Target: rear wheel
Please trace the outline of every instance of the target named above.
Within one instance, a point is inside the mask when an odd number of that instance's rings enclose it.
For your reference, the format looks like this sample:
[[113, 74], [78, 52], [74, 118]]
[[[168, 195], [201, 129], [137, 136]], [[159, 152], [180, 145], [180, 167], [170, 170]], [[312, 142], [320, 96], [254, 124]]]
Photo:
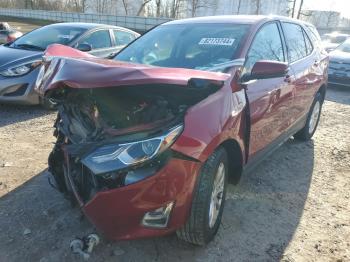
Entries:
[[226, 192], [228, 168], [226, 149], [220, 148], [214, 152], [203, 165], [194, 194], [190, 215], [187, 221], [183, 227], [177, 231], [177, 235], [180, 239], [198, 245], [204, 245], [212, 240], [216, 234], [220, 225], [224, 206]]
[[295, 138], [306, 141], [306, 140], [310, 140], [314, 134], [317, 128], [319, 121], [321, 113], [322, 105], [322, 97], [320, 93], [317, 93], [314, 100], [312, 105], [308, 114], [308, 117], [305, 126], [299, 131], [294, 135]]

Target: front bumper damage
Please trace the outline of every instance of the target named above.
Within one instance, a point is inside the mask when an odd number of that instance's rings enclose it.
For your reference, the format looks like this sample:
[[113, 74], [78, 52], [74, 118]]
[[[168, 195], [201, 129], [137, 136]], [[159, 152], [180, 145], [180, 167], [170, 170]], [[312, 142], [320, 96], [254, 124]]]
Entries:
[[[58, 189], [76, 202], [90, 221], [108, 238], [115, 240], [164, 235], [174, 231], [184, 224], [189, 214], [192, 198], [192, 194], [202, 162], [195, 156], [203, 145], [181, 134], [186, 131], [185, 116], [188, 110], [222, 88], [224, 82], [229, 76], [225, 74], [183, 69], [171, 69], [141, 66], [95, 59], [77, 59], [55, 58], [44, 64], [38, 77], [36, 90], [43, 96], [54, 101], [57, 105], [59, 113], [55, 125], [55, 134], [57, 141], [49, 158], [49, 170], [55, 179]], [[92, 166], [90, 161], [94, 158], [97, 166]], [[190, 149], [191, 154], [186, 154], [186, 149]], [[140, 155], [141, 147], [144, 155]], [[176, 129], [176, 134], [171, 133]]]
[[[185, 223], [190, 206], [195, 179], [200, 167], [198, 162], [189, 161], [173, 158], [162, 168], [153, 175], [148, 178], [137, 183], [115, 189], [97, 192], [90, 201], [84, 202], [80, 196], [73, 180], [68, 171], [69, 182], [72, 187], [74, 194], [80, 205], [84, 213], [103, 235], [112, 240], [130, 239], [168, 234], [180, 227]], [[142, 221], [146, 213], [166, 206], [170, 203], [173, 203], [173, 205], [168, 222], [164, 228], [150, 227], [143, 225]]]

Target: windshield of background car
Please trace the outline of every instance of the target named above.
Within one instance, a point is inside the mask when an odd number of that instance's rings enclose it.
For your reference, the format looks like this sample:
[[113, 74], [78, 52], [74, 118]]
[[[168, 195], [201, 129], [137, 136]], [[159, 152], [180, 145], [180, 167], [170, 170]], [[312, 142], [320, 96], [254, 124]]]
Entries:
[[324, 37], [323, 41], [326, 43], [330, 43], [339, 44], [344, 42], [347, 38], [347, 36], [327, 36], [325, 37]]
[[56, 43], [58, 44], [67, 45], [84, 33], [87, 29], [76, 27], [57, 25], [58, 26], [51, 25], [53, 26], [48, 26], [40, 28], [28, 33], [20, 38], [13, 42], [9, 47], [15, 48], [45, 50], [48, 45]]
[[139, 38], [124, 49], [114, 58], [116, 60], [163, 67], [184, 68], [203, 70], [209, 70], [234, 59], [240, 45], [248, 31], [250, 25], [236, 24], [185, 24], [165, 25], [157, 27]]
[[350, 41], [347, 41], [345, 42], [336, 48], [336, 50], [338, 50], [344, 52], [350, 53]]

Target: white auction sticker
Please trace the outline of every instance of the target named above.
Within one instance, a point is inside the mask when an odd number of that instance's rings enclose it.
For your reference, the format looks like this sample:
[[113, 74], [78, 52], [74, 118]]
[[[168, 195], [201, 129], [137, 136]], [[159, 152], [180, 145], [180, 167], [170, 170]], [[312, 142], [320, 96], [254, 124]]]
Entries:
[[198, 44], [201, 45], [217, 45], [230, 46], [234, 43], [235, 39], [229, 38], [202, 38]]

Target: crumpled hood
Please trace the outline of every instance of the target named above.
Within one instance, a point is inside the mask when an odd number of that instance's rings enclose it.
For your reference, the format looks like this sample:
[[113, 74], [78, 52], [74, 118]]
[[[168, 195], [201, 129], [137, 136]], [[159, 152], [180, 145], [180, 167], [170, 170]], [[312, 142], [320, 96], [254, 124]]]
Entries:
[[[180, 68], [169, 68], [157, 67], [97, 58], [69, 47], [58, 45], [54, 45], [49, 47], [45, 54], [46, 57], [50, 56], [55, 58], [50, 59], [50, 65], [46, 65], [46, 71], [51, 75], [44, 74], [44, 79], [41, 84], [36, 89], [42, 96], [48, 91], [62, 86], [63, 85], [73, 88], [95, 88], [112, 87], [145, 84], [170, 84], [186, 86], [189, 80], [193, 78], [217, 81], [226, 81], [231, 76], [228, 74]], [[66, 54], [71, 57], [61, 57]]]
[[10, 48], [5, 46], [0, 46], [0, 71], [8, 68], [9, 67], [15, 66], [21, 64], [35, 60], [40, 60], [42, 56], [43, 52], [34, 51], [21, 49]]

